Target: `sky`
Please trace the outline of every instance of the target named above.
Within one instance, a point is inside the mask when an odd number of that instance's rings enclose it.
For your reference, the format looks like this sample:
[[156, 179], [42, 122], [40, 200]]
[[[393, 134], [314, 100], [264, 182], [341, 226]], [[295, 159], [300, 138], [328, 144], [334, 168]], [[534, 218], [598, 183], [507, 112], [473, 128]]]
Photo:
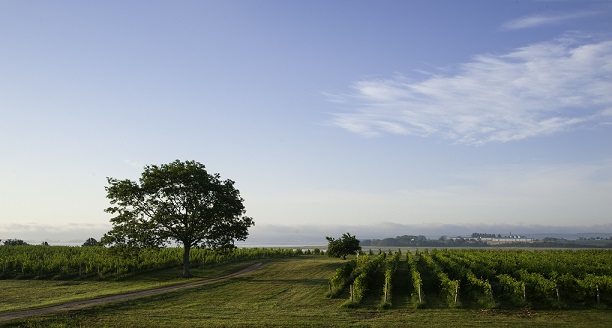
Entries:
[[111, 228], [106, 195], [107, 177], [137, 180], [145, 165], [169, 163], [177, 159], [198, 161], [222, 178], [234, 180], [255, 223], [247, 242], [315, 242], [346, 231], [367, 238], [427, 233], [433, 235], [468, 231], [494, 233], [546, 231], [612, 232], [612, 1], [438, 1], [54, 1], [0, 0], [0, 239], [17, 238], [32, 242], [73, 243], [100, 237]]

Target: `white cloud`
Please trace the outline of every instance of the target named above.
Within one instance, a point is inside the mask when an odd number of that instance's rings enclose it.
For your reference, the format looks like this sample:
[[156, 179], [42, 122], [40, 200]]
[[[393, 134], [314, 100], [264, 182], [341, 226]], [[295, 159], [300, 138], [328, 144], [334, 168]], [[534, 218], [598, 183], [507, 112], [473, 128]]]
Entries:
[[581, 43], [556, 40], [549, 42], [536, 43], [501, 55], [478, 55], [470, 62], [459, 65], [457, 75], [436, 75], [420, 81], [410, 81], [404, 77], [359, 81], [352, 84], [352, 94], [335, 96], [335, 102], [351, 109], [346, 112], [334, 114], [333, 124], [352, 132], [367, 136], [390, 134], [417, 136], [440, 136], [458, 143], [481, 144], [492, 142], [506, 142], [556, 133], [581, 126], [603, 125], [612, 120], [609, 113], [612, 105], [612, 41]]
[[582, 12], [568, 13], [570, 14], [547, 15], [532, 15], [523, 17], [509, 21], [503, 24], [502, 27], [505, 30], [514, 30], [523, 29], [541, 26], [546, 25], [556, 24], [571, 20], [592, 16], [598, 14], [597, 12], [593, 11], [580, 11]]

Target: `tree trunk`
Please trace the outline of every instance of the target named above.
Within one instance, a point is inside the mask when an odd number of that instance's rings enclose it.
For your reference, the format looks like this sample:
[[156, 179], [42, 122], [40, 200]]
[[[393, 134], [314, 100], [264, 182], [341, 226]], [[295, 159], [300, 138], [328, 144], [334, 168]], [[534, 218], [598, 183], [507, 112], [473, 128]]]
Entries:
[[183, 266], [183, 277], [186, 278], [190, 278], [191, 276], [190, 271], [189, 273], [190, 267], [189, 259], [190, 257], [190, 248], [192, 247], [187, 244], [184, 244]]

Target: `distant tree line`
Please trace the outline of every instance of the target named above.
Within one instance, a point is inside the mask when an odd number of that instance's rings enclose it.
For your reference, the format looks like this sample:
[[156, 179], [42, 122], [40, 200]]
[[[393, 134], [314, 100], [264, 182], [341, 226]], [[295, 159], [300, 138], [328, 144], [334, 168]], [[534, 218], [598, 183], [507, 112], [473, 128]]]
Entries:
[[533, 242], [523, 242], [519, 241], [510, 243], [498, 244], [497, 247], [527, 247], [536, 248], [540, 247], [545, 248], [553, 248], [551, 247], [560, 248], [612, 248], [612, 242], [605, 243], [590, 243], [586, 240], [570, 240], [559, 238], [546, 237], [541, 240], [537, 240]]
[[[8, 239], [4, 240], [0, 239], [0, 243], [2, 241], [4, 246], [14, 246], [29, 245], [28, 243], [23, 240], [19, 239]], [[88, 238], [82, 246], [98, 246], [101, 244], [94, 238]], [[45, 241], [40, 244], [44, 246], [49, 246], [49, 242]]]
[[[3, 245], [8, 246], [16, 246], [23, 245], [27, 245], [29, 244], [20, 239], [7, 239], [3, 241]], [[0, 241], [2, 241], [1, 238]]]
[[595, 240], [601, 243], [588, 242], [590, 240], [570, 240], [559, 238], [546, 237], [541, 240], [528, 241], [521, 241], [518, 238], [516, 241], [492, 245], [476, 238], [500, 238], [492, 234], [474, 233], [471, 238], [456, 237], [450, 238], [443, 236], [437, 239], [428, 239], [422, 235], [408, 235], [398, 236], [394, 238], [374, 239], [366, 239], [360, 240], [361, 247], [492, 247], [531, 247], [535, 248], [540, 247], [579, 248], [612, 248], [612, 242], [606, 243], [602, 243], [605, 239]]
[[374, 239], [367, 239], [361, 240], [361, 246], [364, 247], [466, 247], [464, 246], [476, 247], [483, 246], [481, 247], [489, 246], [486, 242], [470, 239], [465, 239], [461, 237], [454, 238], [450, 238], [443, 236], [438, 239], [428, 239], [422, 235], [405, 235], [401, 236], [398, 236], [394, 238]]

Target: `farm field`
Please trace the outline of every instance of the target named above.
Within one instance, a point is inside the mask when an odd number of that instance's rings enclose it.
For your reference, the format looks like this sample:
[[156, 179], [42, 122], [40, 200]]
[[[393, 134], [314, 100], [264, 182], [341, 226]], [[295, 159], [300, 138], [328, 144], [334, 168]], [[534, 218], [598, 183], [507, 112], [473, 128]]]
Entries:
[[[0, 278], [31, 279], [38, 279], [103, 278], [114, 277], [118, 279], [139, 273], [177, 267], [182, 264], [183, 249], [176, 247], [149, 249], [134, 249], [126, 250], [109, 248], [97, 246], [93, 247], [50, 246], [34, 245], [24, 245], [22, 246], [0, 246]], [[204, 248], [195, 248], [190, 253], [189, 259], [192, 267], [206, 267], [217, 264], [251, 259], [293, 256], [303, 254], [301, 249], [240, 248], [230, 251], [216, 251]]]
[[[356, 260], [363, 262], [377, 262], [376, 270], [372, 264], [371, 280], [358, 303], [350, 302], [349, 287], [339, 289], [334, 297], [327, 297], [338, 269], [356, 259], [343, 260], [319, 256], [304, 256], [266, 259], [269, 265], [246, 276], [188, 290], [74, 311], [4, 323], [4, 326], [45, 327], [145, 327], [276, 326], [344, 326], [367, 327], [419, 326], [427, 327], [472, 326], [608, 327], [612, 317], [609, 303], [597, 304], [595, 299], [580, 303], [580, 299], [556, 305], [556, 294], [540, 300], [536, 298], [518, 306], [509, 301], [491, 304], [479, 303], [478, 297], [470, 298], [463, 292], [458, 293], [460, 305], [451, 305], [440, 285], [421, 263], [420, 254], [387, 255], [381, 256], [376, 253]], [[28, 308], [42, 305], [35, 295], [38, 288], [69, 282], [50, 280], [1, 280], [0, 284], [10, 283], [23, 284], [20, 288], [13, 288], [7, 297], [20, 298], [13, 294], [32, 295], [16, 307]], [[158, 283], [176, 275], [178, 269], [146, 273], [118, 281], [95, 281], [100, 289], [121, 283], [150, 282]], [[244, 267], [256, 260], [248, 260], [213, 266], [198, 273], [200, 278], [218, 276]], [[416, 263], [416, 268], [422, 272], [424, 302], [419, 302], [415, 295], [410, 263]], [[445, 251], [431, 252], [426, 255], [437, 264], [439, 256], [446, 256]], [[386, 279], [387, 272], [393, 265], [386, 265], [396, 257], [397, 261], [391, 280]], [[387, 302], [383, 304], [386, 283], [390, 284]], [[80, 285], [74, 284], [74, 295], [82, 292]], [[494, 298], [500, 287], [494, 281]], [[600, 269], [611, 270], [604, 262]], [[35, 282], [42, 285], [29, 286], [27, 282]], [[458, 278], [460, 291], [464, 284]], [[610, 257], [609, 252], [600, 255]], [[447, 275], [453, 277], [449, 269]]]
[[77, 301], [138, 291], [185, 283], [187, 281], [191, 282], [220, 277], [243, 269], [255, 261], [246, 261], [235, 262], [203, 268], [192, 269], [194, 277], [188, 280], [180, 277], [182, 269], [178, 268], [150, 272], [136, 276], [129, 276], [118, 280], [113, 278], [101, 279], [67, 280], [34, 280], [12, 279], [0, 280], [0, 285], [3, 291], [0, 301], [0, 313], [7, 311], [31, 309]]

